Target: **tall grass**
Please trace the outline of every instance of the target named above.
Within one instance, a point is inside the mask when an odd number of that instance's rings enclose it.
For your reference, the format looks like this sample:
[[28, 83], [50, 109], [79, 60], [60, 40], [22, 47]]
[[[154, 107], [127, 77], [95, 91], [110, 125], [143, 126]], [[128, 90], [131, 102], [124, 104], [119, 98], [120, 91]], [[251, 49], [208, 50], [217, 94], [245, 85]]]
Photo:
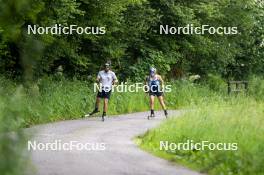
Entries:
[[[264, 169], [263, 165], [264, 161], [264, 101], [264, 91], [263, 80], [253, 76], [250, 82], [251, 86], [248, 95], [244, 94], [229, 96], [224, 96], [220, 94], [215, 94], [205, 98], [201, 96], [197, 98], [199, 102], [192, 106], [193, 110], [188, 110], [185, 114], [178, 118], [171, 118], [158, 127], [148, 132], [143, 136], [140, 137], [139, 141], [142, 148], [155, 154], [175, 162], [181, 163], [192, 168], [211, 174], [225, 174], [229, 175], [238, 174], [245, 175], [252, 174], [257, 175], [264, 174]], [[238, 151], [221, 151], [205, 149], [201, 151], [195, 150], [190, 150], [186, 151], [180, 150], [173, 151], [167, 150], [160, 150], [160, 141], [167, 141], [170, 143], [184, 143], [188, 140], [192, 140], [196, 143], [207, 141], [214, 143], [238, 143]], [[189, 97], [196, 101], [196, 95]], [[201, 90], [199, 95], [204, 95]]]
[[[56, 121], [61, 120], [76, 119], [93, 110], [96, 94], [93, 90], [93, 85], [90, 83], [85, 81], [61, 79], [56, 81], [52, 78], [48, 77], [42, 79], [26, 88], [22, 85], [8, 80], [0, 76], [1, 83], [0, 88], [0, 111], [11, 111], [12, 115], [15, 113], [17, 117], [15, 123], [21, 127], [27, 127], [36, 124]], [[193, 108], [201, 104], [208, 105], [216, 101], [221, 101], [222, 105], [225, 105], [225, 101], [230, 100], [226, 92], [227, 90], [222, 81], [218, 82], [219, 78], [212, 77], [210, 83], [196, 84], [186, 80], [182, 80], [166, 83], [172, 85], [172, 92], [165, 94], [165, 100], [167, 105], [170, 109], [187, 108]], [[108, 115], [141, 111], [149, 110], [149, 102], [148, 95], [143, 92], [133, 93], [129, 92], [123, 93], [114, 92], [111, 97]], [[261, 100], [264, 95], [264, 84], [261, 78], [253, 77], [250, 82], [250, 86], [249, 95], [256, 100]], [[156, 104], [155, 106], [157, 110], [161, 108], [156, 99]]]
[[[28, 127], [32, 125], [37, 124], [62, 120], [76, 119], [93, 110], [96, 94], [93, 90], [94, 87], [89, 82], [83, 81], [62, 79], [58, 81], [54, 81], [53, 78], [46, 77], [39, 80], [37, 83], [33, 84], [26, 88], [23, 85], [14, 83], [3, 78], [0, 79], [2, 83], [1, 87], [0, 103], [6, 104], [1, 107], [6, 110], [13, 111], [19, 109], [16, 120], [18, 120], [21, 127]], [[165, 100], [169, 108], [180, 108], [198, 104], [213, 98], [218, 98], [216, 93], [201, 85], [197, 85], [190, 83], [187, 81], [176, 81], [170, 83], [172, 86], [172, 93], [165, 93]], [[127, 92], [123, 93], [117, 92], [112, 93], [109, 105], [109, 110], [108, 114], [111, 115], [149, 110], [149, 100], [148, 95], [143, 92], [136, 92], [138, 93]], [[12, 101], [13, 94], [17, 94], [21, 99]], [[157, 99], [155, 106], [157, 110], [161, 109]]]
[[[19, 121], [20, 127], [28, 127], [32, 125], [37, 124], [62, 120], [76, 119], [93, 110], [95, 101], [96, 94], [93, 90], [93, 86], [90, 82], [75, 80], [69, 80], [63, 79], [59, 81], [55, 81], [51, 78], [47, 77], [39, 80], [37, 83], [33, 84], [26, 88], [22, 85], [20, 85], [2, 78], [1, 79], [2, 84], [1, 85], [0, 103], [3, 103], [0, 110], [15, 111], [19, 109], [17, 113], [16, 121]], [[134, 112], [139, 111], [143, 111], [148, 109], [148, 99], [144, 92], [134, 93], [127, 92], [125, 93], [120, 93], [116, 92], [111, 95], [109, 106], [109, 115]], [[11, 100], [14, 94], [20, 97], [19, 100]], [[102, 108], [102, 102], [101, 104], [101, 110]]]
[[165, 98], [168, 105], [171, 109], [186, 108], [191, 108], [200, 104], [205, 103], [211, 103], [213, 99], [214, 100], [222, 99], [224, 98], [226, 94], [223, 94], [217, 91], [215, 91], [211, 90], [208, 86], [201, 84], [197, 84], [190, 82], [186, 80], [180, 80], [169, 83], [172, 85], [172, 92], [170, 93], [165, 94]]

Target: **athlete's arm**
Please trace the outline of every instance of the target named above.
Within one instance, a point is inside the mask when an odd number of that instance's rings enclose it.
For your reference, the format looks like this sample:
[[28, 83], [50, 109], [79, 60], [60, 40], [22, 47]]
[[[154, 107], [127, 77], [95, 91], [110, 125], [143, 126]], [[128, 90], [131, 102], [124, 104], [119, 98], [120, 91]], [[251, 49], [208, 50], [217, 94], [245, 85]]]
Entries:
[[144, 83], [145, 86], [144, 87], [145, 92], [148, 93], [148, 87], [147, 89], [148, 85], [148, 77], [146, 77]]
[[115, 85], [118, 83], [118, 80], [114, 72], [113, 73], [113, 79], [112, 84]]
[[164, 85], [165, 87], [164, 81], [160, 75], [157, 75], [157, 77], [159, 80], [161, 84], [162, 92], [164, 89]]
[[99, 72], [96, 79], [96, 83], [100, 83], [101, 79], [101, 77], [100, 72]]
[[112, 85], [116, 85], [118, 82], [117, 78], [116, 80], [115, 78], [112, 83], [114, 84]]

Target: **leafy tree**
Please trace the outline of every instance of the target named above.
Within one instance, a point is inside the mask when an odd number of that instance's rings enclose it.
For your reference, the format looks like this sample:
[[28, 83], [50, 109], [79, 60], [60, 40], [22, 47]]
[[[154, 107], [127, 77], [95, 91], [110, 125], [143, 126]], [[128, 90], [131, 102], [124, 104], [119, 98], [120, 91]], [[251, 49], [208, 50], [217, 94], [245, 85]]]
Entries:
[[[31, 0], [11, 0], [7, 2], [1, 1], [0, 12], [0, 72], [17, 78], [23, 74], [30, 79], [36, 79], [44, 75], [55, 73], [58, 67], [62, 67], [64, 75], [71, 77], [85, 78], [89, 75], [94, 75], [105, 61], [111, 61], [114, 68], [123, 79], [142, 80], [150, 65], [156, 66], [160, 73], [171, 79], [190, 74], [199, 74], [205, 77], [209, 74], [217, 74], [230, 79], [245, 79], [249, 74], [263, 73], [263, 18], [263, 1], [247, 0], [223, 0], [213, 1], [197, 0], [193, 1], [173, 0], [159, 0], [155, 1], [143, 0], [119, 0], [115, 1], [105, 0], [42, 0], [38, 2]], [[74, 24], [81, 26], [93, 26], [106, 27], [106, 35], [32, 35], [28, 36], [25, 32], [29, 24], [43, 26], [51, 26], [55, 24], [69, 25]], [[239, 34], [235, 35], [182, 35], [159, 35], [160, 25], [179, 26], [183, 27], [189, 24], [200, 26], [204, 24], [216, 27], [238, 27]]]

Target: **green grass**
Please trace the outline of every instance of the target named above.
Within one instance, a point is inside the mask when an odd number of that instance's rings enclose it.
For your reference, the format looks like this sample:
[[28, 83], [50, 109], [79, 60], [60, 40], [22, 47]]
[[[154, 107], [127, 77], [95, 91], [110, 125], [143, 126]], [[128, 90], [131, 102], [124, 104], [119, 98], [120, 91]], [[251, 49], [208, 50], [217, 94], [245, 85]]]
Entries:
[[[69, 80], [63, 79], [60, 81], [55, 81], [51, 78], [44, 78], [26, 88], [24, 85], [14, 83], [4, 78], [0, 78], [1, 83], [0, 90], [0, 113], [11, 119], [12, 119], [12, 125], [17, 125], [13, 128], [28, 127], [37, 124], [65, 120], [76, 119], [93, 110], [95, 101], [96, 94], [93, 90], [93, 86], [90, 82], [75, 80]], [[116, 92], [111, 95], [108, 114], [113, 115], [148, 110], [148, 98], [144, 92], [134, 93], [127, 92], [125, 93], [120, 93]], [[103, 105], [101, 101], [100, 109], [102, 110]], [[13, 127], [9, 127], [11, 131]]]
[[[140, 137], [138, 141], [142, 148], [154, 154], [189, 167], [206, 173], [219, 175], [220, 174], [226, 174], [230, 175], [237, 174], [245, 175], [252, 174], [256, 175], [264, 174], [264, 169], [263, 165], [264, 161], [264, 103], [255, 100], [250, 97], [232, 97], [229, 99], [212, 100], [211, 103], [200, 104], [193, 110], [187, 111], [185, 114], [178, 118], [173, 118], [163, 123], [158, 127], [148, 132], [143, 136]], [[160, 150], [160, 141], [169, 141], [169, 143], [184, 143], [188, 140], [192, 140], [196, 143], [203, 141], [209, 141], [213, 143], [238, 143], [238, 151], [211, 151], [207, 149], [203, 150], [204, 151], [192, 150], [186, 151], [180, 150], [172, 151]]]
[[[13, 119], [12, 125], [15, 124], [21, 127], [28, 127], [37, 124], [65, 120], [76, 119], [93, 110], [96, 95], [93, 91], [93, 85], [88, 82], [76, 80], [69, 80], [63, 79], [60, 81], [55, 81], [51, 78], [44, 78], [26, 88], [23, 85], [12, 82], [3, 78], [0, 78], [2, 84], [0, 87], [0, 104], [1, 102], [0, 112], [5, 111], [5, 115], [9, 115]], [[186, 81], [176, 81], [171, 83], [172, 85], [172, 92], [165, 94], [165, 100], [169, 108], [180, 108], [187, 107], [191, 105], [196, 105], [209, 99], [218, 98], [216, 93], [201, 85], [196, 85]], [[113, 92], [110, 101], [108, 114], [111, 115], [143, 111], [149, 110], [149, 102], [148, 95], [143, 92], [134, 93], [128, 92], [125, 93]], [[156, 99], [156, 111], [161, 108]], [[101, 111], [102, 109], [102, 102], [101, 104]]]

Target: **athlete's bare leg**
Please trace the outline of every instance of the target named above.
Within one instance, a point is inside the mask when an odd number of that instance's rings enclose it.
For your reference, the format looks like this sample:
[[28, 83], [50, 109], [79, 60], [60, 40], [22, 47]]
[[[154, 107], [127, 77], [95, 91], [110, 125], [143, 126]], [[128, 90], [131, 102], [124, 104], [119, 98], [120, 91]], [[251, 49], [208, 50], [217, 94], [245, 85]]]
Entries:
[[151, 115], [149, 116], [154, 117], [154, 101], [155, 103], [154, 99], [155, 101], [155, 96], [151, 95], [150, 96], [150, 103]]
[[[98, 112], [99, 112], [100, 98], [98, 97], [96, 97], [95, 107], [94, 110], [87, 116], [90, 116]], [[85, 114], [85, 116], [86, 116], [86, 115]]]
[[158, 98], [159, 102], [162, 107], [163, 110], [166, 110], [166, 105], [165, 105], [163, 96], [159, 96]]
[[105, 112], [106, 113], [108, 109], [108, 99], [106, 98], [104, 98], [104, 107], [103, 112]]
[[105, 119], [106, 113], [108, 109], [108, 99], [106, 98], [104, 98], [104, 106], [103, 110], [102, 121], [106, 120]]
[[96, 99], [95, 109], [99, 109], [100, 102], [100, 98], [98, 96]]
[[158, 99], [160, 103], [160, 104], [162, 107], [164, 111], [165, 116], [168, 117], [168, 114], [166, 106], [164, 102], [164, 100], [163, 96], [159, 96]]
[[155, 96], [151, 95], [150, 96], [150, 109], [153, 110], [154, 110], [154, 104]]

